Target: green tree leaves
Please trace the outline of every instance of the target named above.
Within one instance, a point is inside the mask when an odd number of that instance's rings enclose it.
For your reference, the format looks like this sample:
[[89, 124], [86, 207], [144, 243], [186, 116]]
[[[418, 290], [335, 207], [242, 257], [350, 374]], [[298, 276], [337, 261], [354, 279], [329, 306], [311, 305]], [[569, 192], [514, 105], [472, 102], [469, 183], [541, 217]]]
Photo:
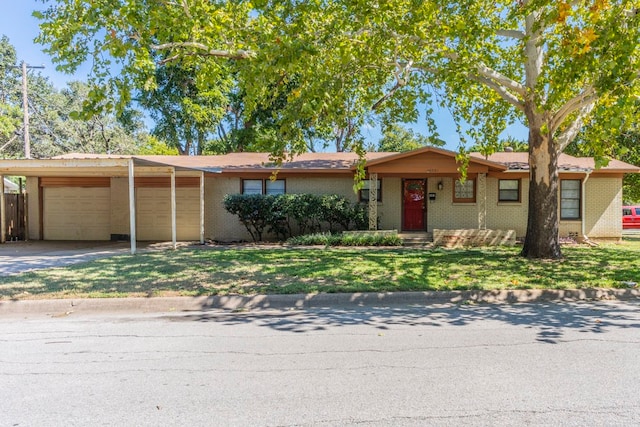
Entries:
[[397, 124], [392, 124], [384, 128], [383, 135], [378, 144], [377, 151], [384, 152], [400, 152], [407, 151], [423, 147], [428, 145], [437, 146], [444, 146], [446, 142], [436, 138], [428, 138], [421, 134], [417, 134], [412, 130]]

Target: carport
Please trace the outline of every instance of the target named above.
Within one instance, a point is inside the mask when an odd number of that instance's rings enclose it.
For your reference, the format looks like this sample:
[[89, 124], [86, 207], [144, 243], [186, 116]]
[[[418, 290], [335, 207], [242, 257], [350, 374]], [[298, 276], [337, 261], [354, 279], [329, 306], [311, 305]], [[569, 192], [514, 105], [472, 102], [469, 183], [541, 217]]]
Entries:
[[[151, 159], [140, 156], [121, 156], [72, 154], [50, 159], [0, 160], [0, 178], [7, 176], [27, 176], [26, 198], [28, 206], [27, 213], [27, 237], [36, 235], [38, 240], [110, 240], [126, 238], [130, 240], [132, 254], [136, 253], [136, 244], [140, 233], [145, 240], [165, 240], [169, 237], [175, 249], [179, 236], [184, 240], [199, 240], [204, 244], [205, 198], [205, 173], [219, 173], [219, 169], [187, 165], [179, 156], [155, 156]], [[1, 212], [0, 218], [1, 242], [6, 242], [4, 200], [0, 200]]]

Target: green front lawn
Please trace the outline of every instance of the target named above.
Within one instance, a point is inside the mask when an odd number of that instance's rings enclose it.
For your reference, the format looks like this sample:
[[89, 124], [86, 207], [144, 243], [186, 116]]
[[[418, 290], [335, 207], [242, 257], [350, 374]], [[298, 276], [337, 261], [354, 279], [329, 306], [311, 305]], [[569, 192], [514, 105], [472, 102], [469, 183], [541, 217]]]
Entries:
[[251, 247], [244, 249], [189, 249], [113, 257], [63, 268], [43, 270], [0, 278], [0, 299], [154, 296], [182, 295], [187, 296], [205, 295], [340, 292], [366, 292], [489, 289], [573, 289], [595, 287], [626, 287], [625, 281], [640, 282], [640, 240], [629, 240], [622, 244], [603, 245], [599, 247], [567, 246], [563, 248], [565, 260], [559, 262], [529, 261], [518, 256], [520, 248], [483, 248], [463, 250], [437, 249], [331, 249], [267, 248]]

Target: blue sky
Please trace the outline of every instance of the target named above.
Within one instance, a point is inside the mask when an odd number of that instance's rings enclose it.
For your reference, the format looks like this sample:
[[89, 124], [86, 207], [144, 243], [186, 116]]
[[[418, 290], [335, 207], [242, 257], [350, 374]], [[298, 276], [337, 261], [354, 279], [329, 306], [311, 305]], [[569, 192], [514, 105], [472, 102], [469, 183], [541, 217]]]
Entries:
[[0, 0], [0, 33], [6, 35], [17, 51], [18, 61], [25, 61], [30, 65], [44, 65], [45, 69], [41, 70], [41, 74], [48, 77], [56, 87], [60, 88], [65, 86], [68, 81], [74, 80], [84, 80], [86, 77], [87, 70], [82, 70], [74, 76], [67, 75], [56, 71], [54, 66], [51, 62], [50, 57], [42, 51], [42, 47], [33, 41], [38, 34], [38, 20], [31, 16], [33, 10], [45, 8], [40, 1], [32, 0]]
[[[25, 60], [29, 65], [44, 65], [45, 69], [40, 71], [42, 75], [47, 76], [56, 87], [61, 88], [65, 86], [67, 82], [74, 80], [86, 80], [89, 67], [83, 67], [74, 75], [69, 75], [56, 71], [48, 55], [42, 52], [42, 47], [33, 41], [38, 34], [38, 20], [31, 15], [33, 10], [45, 8], [40, 0], [0, 0], [0, 33], [9, 37], [10, 41], [16, 48], [19, 61]], [[459, 139], [449, 112], [440, 110], [435, 112], [434, 118], [438, 127], [441, 139], [447, 141], [446, 148], [453, 150], [457, 149]], [[509, 127], [503, 136], [512, 136], [518, 139], [527, 141], [527, 130], [523, 125], [517, 124]], [[380, 138], [380, 130], [375, 128], [365, 130], [365, 137], [374, 142]], [[419, 122], [411, 126], [416, 132], [427, 133], [425, 120], [422, 116]]]

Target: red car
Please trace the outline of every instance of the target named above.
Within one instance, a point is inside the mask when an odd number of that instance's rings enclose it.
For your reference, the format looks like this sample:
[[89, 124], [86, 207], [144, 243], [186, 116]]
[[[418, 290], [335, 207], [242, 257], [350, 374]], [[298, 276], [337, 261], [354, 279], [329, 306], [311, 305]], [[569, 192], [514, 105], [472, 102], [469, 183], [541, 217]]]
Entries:
[[622, 210], [623, 220], [623, 229], [640, 229], [640, 206], [623, 206]]

